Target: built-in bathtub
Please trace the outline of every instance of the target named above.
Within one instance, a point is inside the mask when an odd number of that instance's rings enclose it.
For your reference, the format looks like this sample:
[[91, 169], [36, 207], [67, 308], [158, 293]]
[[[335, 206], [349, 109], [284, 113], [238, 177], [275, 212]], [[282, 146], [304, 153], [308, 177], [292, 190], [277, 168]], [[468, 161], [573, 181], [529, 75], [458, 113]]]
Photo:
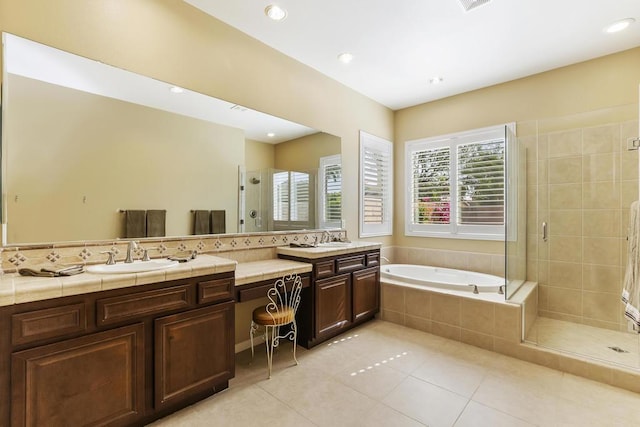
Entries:
[[[503, 278], [487, 274], [437, 267], [401, 264], [381, 265], [381, 318], [388, 321], [492, 350], [505, 345], [520, 344], [522, 337], [522, 305], [515, 301], [506, 300], [504, 293], [500, 294], [500, 287], [506, 282]], [[478, 294], [474, 293], [474, 287], [478, 288]]]
[[413, 288], [464, 296], [475, 295], [482, 299], [494, 301], [499, 300], [504, 300], [504, 278], [488, 274], [431, 266], [403, 264], [390, 264], [381, 266], [381, 280], [395, 285]]

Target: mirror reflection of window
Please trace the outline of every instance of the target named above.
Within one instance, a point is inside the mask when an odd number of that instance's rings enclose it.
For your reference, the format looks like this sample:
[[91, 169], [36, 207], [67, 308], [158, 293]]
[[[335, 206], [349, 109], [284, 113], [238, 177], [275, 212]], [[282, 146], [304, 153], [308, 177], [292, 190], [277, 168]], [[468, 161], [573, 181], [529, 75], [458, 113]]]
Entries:
[[312, 175], [306, 172], [286, 171], [277, 171], [272, 174], [273, 219], [275, 230], [284, 230], [303, 227], [304, 228], [314, 228], [314, 221], [311, 214], [313, 207], [312, 201], [314, 196], [311, 192], [312, 184]]
[[319, 202], [320, 221], [319, 228], [337, 228], [341, 227], [342, 198], [342, 178], [341, 155], [325, 156], [320, 159], [319, 176], [318, 180], [321, 187], [319, 190], [320, 197]]

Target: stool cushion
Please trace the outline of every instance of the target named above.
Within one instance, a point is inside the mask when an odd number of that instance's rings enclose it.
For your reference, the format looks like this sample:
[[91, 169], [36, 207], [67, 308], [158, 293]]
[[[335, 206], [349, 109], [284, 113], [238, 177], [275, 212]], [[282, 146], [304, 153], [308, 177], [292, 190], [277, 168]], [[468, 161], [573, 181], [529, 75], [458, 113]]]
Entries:
[[267, 305], [254, 309], [252, 316], [253, 321], [257, 324], [262, 325], [284, 325], [292, 322], [294, 318], [295, 314], [294, 310], [289, 307], [279, 307], [278, 310], [272, 309], [270, 313], [267, 310]]

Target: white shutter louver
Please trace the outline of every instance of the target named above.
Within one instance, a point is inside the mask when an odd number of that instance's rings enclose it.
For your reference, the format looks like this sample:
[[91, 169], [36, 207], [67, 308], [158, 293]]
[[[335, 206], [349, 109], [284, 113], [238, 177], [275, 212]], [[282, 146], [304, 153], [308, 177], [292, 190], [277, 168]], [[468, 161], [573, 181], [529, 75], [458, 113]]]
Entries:
[[361, 132], [360, 137], [361, 144], [360, 149], [360, 223], [360, 237], [392, 234], [392, 228], [392, 145], [389, 141]]

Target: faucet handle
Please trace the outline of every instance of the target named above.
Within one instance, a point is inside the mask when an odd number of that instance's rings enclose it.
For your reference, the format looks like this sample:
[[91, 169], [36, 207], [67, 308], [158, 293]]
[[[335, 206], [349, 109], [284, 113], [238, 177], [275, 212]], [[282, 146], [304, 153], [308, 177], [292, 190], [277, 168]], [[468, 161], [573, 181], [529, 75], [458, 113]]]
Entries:
[[150, 247], [144, 248], [140, 247], [143, 251], [143, 255], [142, 260], [143, 262], [148, 261], [150, 261], [150, 258], [148, 252], [150, 250], [156, 250], [159, 248], [157, 247]]
[[108, 258], [106, 262], [106, 265], [112, 265], [116, 264], [115, 259], [116, 252], [111, 250], [109, 251], [102, 251], [99, 253], [104, 254], [108, 254]]

